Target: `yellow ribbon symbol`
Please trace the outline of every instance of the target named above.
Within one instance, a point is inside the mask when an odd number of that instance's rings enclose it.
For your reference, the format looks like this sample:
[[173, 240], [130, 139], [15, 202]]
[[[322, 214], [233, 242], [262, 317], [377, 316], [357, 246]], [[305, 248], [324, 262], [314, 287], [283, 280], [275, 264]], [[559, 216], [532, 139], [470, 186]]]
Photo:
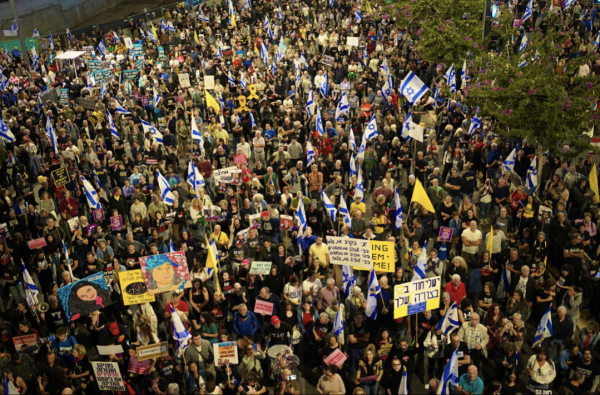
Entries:
[[256, 93], [256, 88], [255, 84], [251, 84], [248, 88], [249, 92], [250, 90], [250, 94], [247, 98], [248, 100], [255, 99], [259, 99], [259, 97]]
[[250, 110], [246, 105], [246, 100], [247, 100], [245, 96], [241, 95], [238, 98], [239, 103], [240, 105], [239, 110], [247, 111], [251, 111]]

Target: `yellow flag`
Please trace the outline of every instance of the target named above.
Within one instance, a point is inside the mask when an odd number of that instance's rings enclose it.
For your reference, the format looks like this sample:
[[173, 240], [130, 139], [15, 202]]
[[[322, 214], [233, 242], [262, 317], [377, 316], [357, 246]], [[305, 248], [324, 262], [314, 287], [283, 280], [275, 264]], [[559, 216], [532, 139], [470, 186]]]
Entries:
[[157, 41], [159, 40], [159, 36], [158, 36], [153, 24], [151, 22], [151, 29], [154, 36]]
[[367, 12], [370, 13], [372, 13], [372, 9], [370, 4], [368, 0], [366, 0], [366, 4], [365, 2]]
[[234, 27], [237, 27], [235, 16], [235, 14], [233, 11], [230, 16], [230, 25]]
[[214, 251], [209, 246], [208, 251], [207, 263], [206, 265], [207, 269], [209, 268], [213, 268], [213, 278], [215, 286], [215, 292], [219, 294], [222, 294], [219, 281], [218, 274], [218, 266], [216, 262], [216, 258], [214, 254]]
[[487, 243], [486, 248], [489, 252], [491, 258], [493, 246], [493, 227], [494, 226], [490, 227], [490, 231]]
[[215, 114], [219, 114], [220, 108], [218, 102], [213, 98], [209, 92], [205, 89], [206, 99], [207, 105], [213, 108], [215, 112]]
[[431, 213], [435, 213], [435, 210], [422, 185], [417, 178], [416, 181], [411, 201], [411, 205], [413, 202], [417, 202], [420, 204]]
[[599, 189], [598, 184], [598, 178], [596, 164], [594, 163], [590, 172], [589, 178], [589, 182], [591, 190], [595, 193], [598, 198], [600, 199]]
[[199, 44], [199, 41], [198, 36], [196, 31], [194, 31], [194, 42], [197, 44]]

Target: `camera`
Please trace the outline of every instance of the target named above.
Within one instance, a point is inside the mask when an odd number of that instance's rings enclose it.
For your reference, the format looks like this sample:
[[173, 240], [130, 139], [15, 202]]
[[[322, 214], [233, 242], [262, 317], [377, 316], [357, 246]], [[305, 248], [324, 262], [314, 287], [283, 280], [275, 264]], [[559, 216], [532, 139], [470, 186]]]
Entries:
[[296, 375], [289, 375], [288, 377], [287, 375], [287, 379], [288, 381], [295, 380], [296, 380]]
[[50, 336], [44, 337], [38, 337], [38, 339], [37, 339], [40, 345], [42, 345], [49, 344], [55, 340], [55, 337], [51, 335]]

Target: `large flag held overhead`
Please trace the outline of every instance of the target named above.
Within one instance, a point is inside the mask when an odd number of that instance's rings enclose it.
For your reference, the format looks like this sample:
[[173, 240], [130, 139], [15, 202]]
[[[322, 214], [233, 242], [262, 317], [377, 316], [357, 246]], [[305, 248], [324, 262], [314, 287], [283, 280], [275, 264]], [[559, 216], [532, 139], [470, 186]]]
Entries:
[[[116, 98], [114, 98], [115, 108], [116, 113], [119, 114], [127, 115], [131, 115], [131, 112], [125, 109], [119, 102]], [[123, 76], [123, 73], [122, 74]]]
[[145, 133], [146, 133], [150, 132], [157, 143], [162, 144], [163, 144], [163, 136], [153, 125], [146, 121], [142, 119], [140, 119], [144, 132]]
[[156, 175], [161, 193], [161, 196], [165, 204], [169, 205], [173, 204], [176, 198], [172, 192], [171, 193], [170, 187], [168, 182], [161, 173], [157, 169]]
[[320, 136], [323, 136], [324, 134], [324, 129], [321, 114], [320, 109], [321, 108], [317, 107], [316, 125], [316, 129]]
[[418, 179], [416, 180], [413, 193], [411, 203], [416, 202], [420, 204], [431, 213], [435, 213], [435, 210], [427, 194], [422, 185]]
[[511, 152], [508, 157], [504, 160], [503, 165], [504, 169], [505, 169], [512, 172], [514, 168], [517, 149], [515, 146]]
[[551, 312], [552, 306], [550, 305], [541, 320], [539, 324], [535, 334], [533, 343], [532, 348], [537, 348], [535, 347], [540, 346], [545, 338], [553, 336], [553, 326], [551, 318]]
[[450, 307], [437, 325], [437, 329], [440, 329], [443, 334], [447, 336], [454, 330], [460, 327], [460, 324], [458, 316], [458, 309], [457, 304], [455, 301]]
[[523, 37], [521, 41], [519, 49], [519, 53], [522, 53], [527, 47], [528, 43], [528, 39], [526, 34], [523, 34]]
[[315, 159], [315, 153], [314, 149], [312, 145], [308, 140], [307, 143], [306, 147], [307, 151], [307, 166], [311, 166], [310, 165]]
[[172, 323], [173, 334], [173, 338], [177, 341], [178, 345], [178, 354], [181, 358], [185, 350], [185, 348], [189, 345], [189, 341], [192, 337], [190, 333], [185, 328], [179, 316], [175, 311], [172, 305], [170, 306]]
[[327, 73], [324, 73], [323, 75], [323, 79], [319, 87], [321, 94], [325, 97], [327, 97], [329, 89], [328, 78]]
[[56, 134], [49, 115], [47, 117], [46, 129], [46, 133], [51, 143], [53, 151], [57, 156], [58, 154], [58, 146]]
[[366, 142], [370, 141], [373, 138], [377, 136], [378, 131], [377, 126], [376, 117], [377, 116], [373, 115], [366, 128], [363, 135], [363, 140]]
[[526, 176], [526, 188], [529, 189], [533, 189], [537, 187], [538, 185], [538, 179], [537, 160], [537, 156], [534, 158], [529, 166]]
[[427, 266], [427, 242], [425, 242], [417, 261], [417, 262], [414, 268], [414, 272], [413, 276], [412, 281], [416, 281], [425, 279], [426, 272]]
[[303, 200], [302, 197], [299, 201], [298, 209], [296, 213], [296, 215], [298, 219], [299, 228], [297, 238], [299, 239], [303, 237], [303, 231], [306, 229], [307, 225], [307, 221]]
[[456, 93], [456, 78], [454, 66], [452, 64], [445, 75], [446, 80], [447, 78], [447, 83], [450, 87], [450, 92], [452, 93]]
[[372, 319], [377, 319], [377, 298], [381, 290], [379, 283], [378, 283], [376, 274], [374, 269], [372, 269], [370, 275], [368, 293], [366, 304], [366, 309], [365, 311], [367, 316]]
[[349, 102], [347, 96], [345, 92], [342, 92], [342, 95], [338, 104], [336, 108], [335, 116], [335, 120], [339, 122], [341, 115], [348, 115], [349, 113]]
[[15, 141], [15, 137], [14, 135], [7, 126], [1, 118], [0, 120], [0, 137], [3, 138], [9, 142], [11, 142]]
[[472, 135], [477, 129], [481, 128], [482, 124], [481, 119], [477, 117], [473, 117], [470, 124], [469, 131], [468, 130], [469, 135]]
[[325, 193], [323, 189], [321, 191], [321, 195], [323, 203], [324, 206], [330, 217], [333, 222], [335, 222], [336, 214], [337, 214], [337, 210], [334, 205], [329, 198]]
[[347, 206], [343, 193], [344, 192], [340, 192], [339, 210], [343, 220], [344, 224], [348, 226], [351, 226], [351, 219]]
[[426, 93], [428, 89], [426, 85], [411, 71], [410, 71], [402, 82], [401, 81], [400, 90], [401, 94], [405, 96], [411, 103], [414, 103], [422, 97]]
[[90, 182], [85, 179], [82, 175], [81, 179], [82, 181], [85, 194], [88, 204], [92, 209], [98, 209], [101, 207], [98, 196], [96, 191]]
[[107, 117], [111, 134], [115, 139], [120, 140], [120, 137], [118, 133], [118, 130], [111, 115], [109, 111], [107, 111]]

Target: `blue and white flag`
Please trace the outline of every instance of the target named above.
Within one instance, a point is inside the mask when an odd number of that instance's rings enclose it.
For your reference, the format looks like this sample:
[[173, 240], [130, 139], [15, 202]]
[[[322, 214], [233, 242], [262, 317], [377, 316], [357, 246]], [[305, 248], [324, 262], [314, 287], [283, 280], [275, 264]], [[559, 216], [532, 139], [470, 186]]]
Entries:
[[269, 20], [268, 15], [265, 14], [265, 18], [263, 26], [264, 31], [265, 30], [269, 27], [270, 24]]
[[37, 304], [38, 300], [37, 301], [37, 296], [39, 293], [39, 291], [28, 271], [25, 266], [25, 265], [21, 260], [22, 264], [22, 269], [23, 281], [24, 291], [30, 295], [32, 300]]
[[333, 329], [333, 333], [338, 337], [338, 342], [339, 340], [341, 344], [344, 344], [344, 333], [345, 325], [344, 314], [345, 316], [344, 305], [340, 302], [339, 306], [334, 323]]
[[459, 328], [460, 324], [458, 316], [458, 309], [457, 304], [458, 303], [454, 302], [447, 311], [445, 315], [441, 319], [437, 326], [437, 329], [440, 329], [445, 336], [447, 336], [454, 330]]
[[526, 189], [530, 190], [531, 189], [535, 189], [538, 185], [538, 180], [537, 159], [537, 155], [532, 161], [528, 169], [526, 176]]
[[0, 137], [3, 138], [9, 142], [11, 142], [15, 141], [15, 137], [8, 127], [0, 117]]
[[354, 16], [356, 23], [361, 23], [361, 22], [363, 18], [362, 14], [359, 12], [358, 7], [355, 11]]
[[507, 296], [510, 289], [512, 279], [511, 274], [511, 272], [509, 271], [507, 266], [506, 265], [503, 271], [502, 270], [501, 280], [498, 287], [497, 292], [497, 296], [499, 299], [503, 299]]
[[117, 33], [113, 29], [113, 36], [115, 45], [118, 44], [120, 44], [120, 40]]
[[194, 178], [194, 182], [193, 189], [196, 193], [197, 197], [199, 194], [200, 189], [205, 187], [205, 181], [198, 168], [195, 164], [193, 164]]
[[164, 23], [163, 19], [161, 19], [160, 24], [160, 28], [163, 33], [168, 30], [167, 24]]
[[159, 102], [161, 96], [160, 95], [155, 86], [153, 86], [153, 105], [156, 106]]
[[350, 155], [349, 167], [350, 173], [350, 177], [357, 176], [357, 174], [356, 163], [354, 155]]
[[247, 85], [244, 73], [241, 73], [240, 85], [241, 85], [243, 89], [247, 89]]
[[267, 47], [266, 47], [264, 43], [265, 42], [261, 43], [261, 55], [265, 63], [265, 66], [267, 66], [269, 58]]
[[[53, 38], [51, 32], [49, 34], [50, 49], [54, 50], [55, 46]], [[38, 35], [39, 37], [39, 34]]]
[[371, 269], [369, 281], [368, 293], [367, 298], [365, 311], [367, 316], [368, 317], [374, 320], [377, 318], [377, 298], [381, 290], [380, 286], [378, 282], [376, 274], [374, 269]]
[[525, 55], [522, 55], [518, 64], [519, 69], [520, 68], [523, 67], [527, 65], [527, 62], [524, 56]]
[[277, 18], [282, 21], [284, 20], [284, 16], [282, 11], [280, 7], [278, 10]]
[[[121, 105], [117, 99], [118, 98], [114, 98], [115, 108], [116, 113], [119, 114], [126, 115], [130, 115], [131, 113], [131, 112], [127, 110]], [[123, 76], [123, 73], [122, 74]]]
[[312, 145], [308, 140], [306, 145], [307, 155], [307, 167], [311, 165], [311, 164], [315, 159], [315, 153], [314, 149]]
[[363, 47], [362, 58], [362, 63], [363, 67], [365, 67], [368, 59], [368, 55], [367, 46], [365, 46]]
[[299, 201], [298, 208], [296, 214], [298, 221], [299, 228], [297, 238], [300, 239], [303, 237], [303, 232], [306, 228], [307, 226], [307, 222], [305, 210], [303, 201], [302, 197]]
[[34, 71], [37, 70], [39, 63], [39, 57], [35, 48], [35, 45], [32, 45], [31, 53], [32, 55], [33, 63], [33, 67]]
[[396, 188], [395, 193], [395, 224], [394, 222], [395, 229], [399, 229], [402, 227], [403, 223], [403, 215], [401, 203], [398, 188]]
[[373, 115], [366, 128], [363, 135], [363, 139], [367, 142], [371, 140], [373, 138], [377, 136], [378, 131], [377, 126], [376, 117], [377, 116]]
[[466, 69], [467, 65], [466, 60], [466, 58], [463, 63], [463, 66], [461, 72], [461, 87], [463, 88], [467, 86]]
[[317, 107], [316, 122], [316, 129], [320, 136], [322, 136], [324, 135], [324, 131], [321, 114], [320, 109], [321, 108]]
[[161, 196], [165, 204], [170, 205], [172, 205], [175, 199], [176, 199], [173, 193], [171, 192], [170, 187], [168, 182], [161, 173], [157, 170], [156, 175], [161, 194]]
[[73, 40], [73, 38], [69, 29], [70, 28], [66, 28], [66, 32], [67, 36], [69, 42], [72, 42]]
[[158, 40], [153, 31], [153, 29], [149, 29], [147, 32], [147, 37], [150, 38], [151, 41], [155, 42], [159, 41]]
[[301, 79], [300, 68], [297, 68], [296, 71], [296, 76], [295, 83], [297, 88], [300, 88], [301, 83]]
[[176, 251], [173, 243], [173, 241], [171, 238], [170, 243], [170, 248], [169, 246], [170, 252], [174, 252]]
[[107, 94], [107, 93], [104, 80], [103, 80], [101, 84], [101, 91], [102, 99], [103, 101]]
[[203, 22], [210, 22], [210, 20], [201, 10], [198, 16], [199, 20]]
[[5, 380], [4, 387], [4, 394], [7, 395], [12, 395], [19, 394], [20, 392], [13, 383], [13, 382], [9, 380], [8, 375], [7, 375]]
[[426, 270], [427, 266], [427, 242], [425, 242], [420, 254], [417, 260], [417, 262], [414, 268], [414, 272], [413, 276], [412, 281], [415, 281], [425, 279]]
[[515, 146], [511, 152], [508, 157], [504, 160], [503, 165], [504, 169], [512, 172], [514, 168], [516, 155], [517, 150]]
[[231, 73], [231, 71], [229, 71], [228, 74], [228, 80], [229, 84], [233, 87], [237, 86], [236, 85], [235, 81]]
[[356, 279], [354, 275], [352, 266], [346, 265], [342, 265], [343, 273], [343, 280], [342, 289], [344, 293], [344, 300], [353, 294], [353, 288], [356, 283]]
[[388, 73], [385, 84], [382, 86], [381, 91], [382, 96], [385, 98], [387, 104], [387, 100], [390, 95], [391, 95], [392, 85], [392, 80], [390, 75]]
[[342, 95], [338, 104], [336, 108], [335, 116], [335, 120], [339, 122], [341, 115], [348, 115], [349, 113], [349, 102], [347, 96], [345, 92], [342, 92]]
[[153, 125], [148, 122], [141, 119], [140, 120], [145, 134], [149, 132], [150, 132], [155, 140], [160, 144], [163, 144], [163, 136]]
[[219, 48], [218, 46], [217, 51], [216, 57], [219, 58], [223, 58], [222, 52], [220, 46]]
[[178, 356], [180, 357], [184, 354], [185, 349], [189, 344], [189, 342], [192, 336], [185, 328], [179, 316], [175, 311], [172, 305], [170, 306], [172, 323], [173, 334], [173, 338], [177, 341], [178, 345]]
[[275, 35], [272, 30], [270, 24], [267, 30], [267, 33], [270, 39], [274, 41], [276, 39]]
[[40, 38], [40, 35], [38, 30], [37, 28], [35, 29], [34, 30], [32, 38]]
[[252, 8], [251, 3], [251, 1], [249, 0], [244, 0], [244, 2], [242, 6], [242, 10], [252, 9], [250, 8]]
[[323, 189], [322, 188], [321, 195], [323, 203], [323, 204], [330, 217], [333, 222], [335, 222], [336, 214], [337, 214], [337, 210], [334, 205], [329, 198], [325, 193]]
[[535, 347], [540, 346], [545, 338], [553, 336], [553, 326], [551, 318], [551, 312], [552, 306], [550, 305], [539, 323], [539, 324], [534, 337], [532, 348], [537, 348]]
[[349, 147], [352, 152], [356, 152], [356, 141], [355, 136], [353, 131], [353, 127], [350, 127], [349, 140], [350, 147]]
[[471, 135], [476, 131], [474, 130], [480, 129], [482, 125], [481, 119], [477, 117], [473, 117], [471, 121], [468, 133]]
[[413, 103], [420, 99], [428, 90], [427, 86], [411, 71], [410, 71], [402, 82], [401, 81], [400, 90], [401, 94], [405, 96], [411, 103]]
[[450, 395], [459, 382], [458, 365], [458, 349], [453, 352], [453, 353], [444, 370], [440, 383], [437, 394], [440, 395]]
[[251, 128], [253, 131], [256, 126], [257, 126], [253, 117], [253, 116], [252, 112], [249, 113], [250, 117], [251, 124]]
[[109, 124], [109, 127], [111, 134], [115, 139], [120, 140], [120, 137], [118, 133], [118, 130], [111, 115], [109, 111], [107, 111], [107, 116]]
[[81, 181], [82, 181], [85, 194], [88, 204], [92, 209], [98, 209], [101, 207], [98, 196], [96, 191], [90, 182], [85, 179], [85, 177], [81, 176]]
[[527, 34], [523, 34], [523, 37], [521, 41], [519, 49], [519, 53], [521, 53], [527, 48], [528, 42]]
[[108, 52], [108, 51], [103, 41], [104, 40], [101, 40], [97, 48], [98, 50], [102, 56], [103, 58]]
[[174, 32], [175, 32], [175, 28], [172, 22], [173, 21], [168, 21], [167, 26], [167, 31]]
[[447, 83], [450, 87], [450, 92], [452, 93], [456, 93], [456, 79], [454, 65], [451, 65], [451, 66], [447, 71], [445, 75], [446, 80], [447, 78]]
[[357, 196], [361, 197], [361, 201], [364, 202], [364, 185], [362, 173], [362, 170], [359, 166], [358, 170], [357, 183], [356, 187], [355, 196]]
[[314, 96], [313, 91], [311, 86], [309, 93], [308, 98], [306, 105], [306, 109], [309, 117], [312, 117], [313, 115], [313, 109], [315, 104], [314, 101]]
[[348, 208], [347, 207], [345, 198], [342, 192], [340, 193], [339, 204], [339, 211], [345, 225], [351, 226], [351, 219]]
[[381, 65], [380, 66], [381, 71], [383, 75], [383, 76], [387, 76], [391, 73], [388, 72], [390, 71], [389, 68], [387, 61], [387, 57], [386, 59], [385, 57]]
[[63, 255], [64, 253], [69, 273], [70, 273], [72, 278], [74, 278], [72, 271], [71, 263], [70, 261], [69, 252], [66, 245], [64, 241], [62, 241]]
[[324, 73], [322, 82], [321, 83], [319, 88], [321, 93], [324, 97], [327, 97], [329, 88], [327, 73]]
[[196, 192], [195, 189], [195, 174], [194, 169], [195, 165], [192, 159], [190, 158], [189, 157], [188, 164], [187, 181], [190, 187], [190, 190]]
[[407, 371], [408, 370], [404, 369], [402, 375], [402, 377], [399, 388], [398, 395], [407, 395], [409, 394], [408, 389], [408, 384]]
[[[532, 0], [529, 0], [528, 4], [522, 18], [522, 19], [523, 24], [526, 20], [532, 17], [533, 4]], [[565, 9], [569, 7], [568, 6], [574, 2], [574, 0], [567, 0], [567, 2], [565, 4]]]
[[333, 8], [335, 3], [335, 0], [330, 0], [329, 3], [330, 3], [330, 7]]
[[51, 117], [47, 116], [46, 131], [46, 133], [51, 142], [52, 148], [55, 155], [58, 155], [58, 147], [56, 134], [50, 118]]

